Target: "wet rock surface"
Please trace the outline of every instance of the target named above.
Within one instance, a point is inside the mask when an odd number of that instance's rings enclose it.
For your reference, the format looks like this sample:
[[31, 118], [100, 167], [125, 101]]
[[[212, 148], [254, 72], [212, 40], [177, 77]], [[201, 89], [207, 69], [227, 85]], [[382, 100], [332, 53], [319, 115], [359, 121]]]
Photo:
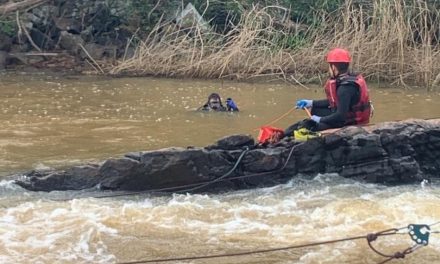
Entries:
[[234, 135], [226, 137], [207, 147], [169, 148], [151, 151], [127, 153], [124, 157], [107, 160], [100, 164], [91, 164], [73, 167], [65, 170], [35, 171], [16, 176], [16, 184], [33, 191], [74, 190], [86, 189], [96, 187], [107, 190], [157, 190], [198, 192], [250, 188], [261, 186], [268, 186], [285, 182], [299, 174], [315, 175], [319, 173], [337, 173], [341, 176], [367, 182], [393, 185], [419, 182], [424, 179], [440, 178], [440, 118], [431, 120], [408, 120], [400, 122], [389, 122], [363, 128], [357, 127], [347, 127], [321, 137], [302, 142], [286, 139], [272, 146], [258, 146], [250, 135]]

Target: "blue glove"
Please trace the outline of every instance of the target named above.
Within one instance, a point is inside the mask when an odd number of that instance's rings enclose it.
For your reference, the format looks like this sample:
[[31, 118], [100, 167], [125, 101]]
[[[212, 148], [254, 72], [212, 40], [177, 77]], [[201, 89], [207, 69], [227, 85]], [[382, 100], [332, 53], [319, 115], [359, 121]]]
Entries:
[[319, 123], [321, 118], [321, 117], [314, 115], [313, 116], [312, 114], [311, 119], [317, 123]]
[[226, 100], [226, 104], [228, 111], [239, 111], [238, 107], [237, 106], [233, 100], [231, 99], [233, 98], [227, 98]]
[[305, 99], [301, 99], [296, 102], [296, 108], [302, 109], [308, 107], [306, 108], [312, 107], [313, 101], [311, 100]]

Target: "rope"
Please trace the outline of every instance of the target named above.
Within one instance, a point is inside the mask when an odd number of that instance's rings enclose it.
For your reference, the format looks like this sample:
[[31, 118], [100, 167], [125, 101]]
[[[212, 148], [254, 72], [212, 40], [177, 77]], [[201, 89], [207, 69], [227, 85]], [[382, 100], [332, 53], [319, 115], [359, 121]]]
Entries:
[[435, 226], [436, 225], [440, 224], [440, 221], [438, 221], [434, 223], [429, 225], [431, 227]]
[[[433, 234], [440, 234], [440, 231], [431, 231], [428, 233]], [[432, 227], [436, 225], [440, 224], [440, 221], [437, 222], [433, 224], [429, 225], [428, 226]]]
[[[126, 192], [119, 194], [111, 193], [113, 194], [107, 195], [93, 196], [93, 198], [98, 198], [96, 199], [136, 195], [148, 193], [154, 193], [158, 194], [173, 191], [181, 193], [182, 192], [188, 192], [200, 189], [214, 183], [228, 180], [232, 180], [241, 179], [272, 174], [280, 172], [284, 170], [288, 163], [292, 155], [294, 148], [298, 145], [293, 145], [285, 163], [281, 169], [267, 172], [257, 173], [224, 179], [228, 176], [233, 172], [241, 161], [245, 153], [249, 151], [249, 147], [242, 153], [234, 166], [230, 171], [223, 175], [218, 178], [211, 181], [203, 182], [171, 187], [148, 190], [130, 192]], [[276, 119], [272, 121], [267, 124], [268, 125], [272, 124], [280, 120], [295, 110], [297, 109], [294, 107], [287, 112]], [[65, 201], [75, 199], [79, 197], [74, 197], [67, 199], [52, 199], [58, 201]], [[182, 188], [189, 188], [191, 189], [178, 190]], [[309, 111], [306, 112], [309, 113]]]
[[[184, 257], [168, 258], [161, 259], [143, 260], [127, 262], [121, 262], [117, 264], [138, 264], [145, 263], [162, 262], [183, 261], [205, 259], [211, 259], [215, 258], [228, 257], [249, 255], [263, 253], [291, 250], [322, 245], [342, 242], [355, 240], [364, 239], [372, 235], [370, 234], [366, 236], [357, 236], [339, 239], [318, 242], [314, 242], [305, 244], [283, 247], [250, 251], [224, 254], [208, 255], [188, 257]], [[389, 232], [399, 229], [389, 229], [384, 231], [373, 234], [377, 237], [381, 236], [394, 235], [399, 234], [395, 232]]]
[[[107, 198], [134, 195], [148, 193], [162, 193], [170, 191], [174, 191], [179, 190], [178, 193], [184, 192], [188, 192], [196, 190], [207, 186], [216, 182], [225, 181], [225, 178], [231, 174], [237, 168], [244, 156], [249, 150], [247, 146], [246, 149], [242, 152], [232, 168], [226, 173], [218, 178], [210, 181], [204, 182], [195, 183], [184, 185], [169, 187], [157, 189], [140, 191], [129, 192], [125, 192], [120, 194], [114, 194], [114, 193], [107, 195], [93, 196], [93, 198]], [[178, 189], [187, 188], [189, 187], [193, 187], [189, 189], [180, 190]], [[69, 199], [63, 199], [66, 200], [76, 199], [75, 198], [71, 198]], [[59, 201], [61, 200], [56, 200]]]
[[[235, 170], [241, 161], [243, 157], [250, 149], [247, 149], [241, 153], [239, 158], [231, 170], [225, 174], [211, 181], [204, 182], [194, 183], [183, 185], [156, 189], [146, 190], [140, 191], [126, 192], [118, 194], [113, 193], [108, 195], [104, 195], [94, 196], [92, 198], [100, 199], [103, 198], [110, 198], [115, 197], [128, 196], [148, 193], [155, 194], [167, 193], [171, 191], [186, 192], [199, 189], [208, 185], [212, 183], [226, 181], [242, 179], [271, 174], [282, 172], [286, 167], [292, 156], [294, 149], [301, 144], [293, 145], [285, 162], [281, 168], [277, 170], [251, 174], [233, 177], [225, 178], [229, 175]], [[75, 198], [63, 199], [59, 199], [55, 201], [65, 201], [84, 197], [73, 197]], [[191, 189], [181, 190], [183, 188], [189, 188]]]
[[[379, 234], [388, 234], [386, 235], [398, 234], [397, 232], [402, 229], [404, 229], [404, 227], [396, 229], [396, 228], [385, 230], [381, 232], [367, 235], [367, 241], [369, 246], [375, 253], [379, 255], [388, 258], [377, 264], [383, 264], [388, 262], [394, 259], [401, 259], [405, 258], [405, 256], [411, 253], [424, 246], [425, 245], [416, 244], [410, 247], [409, 247], [402, 251], [398, 251], [391, 255], [390, 254], [386, 254], [377, 250], [371, 243], [376, 240]], [[431, 224], [427, 226], [432, 227], [438, 224], [440, 224], [440, 221]], [[437, 231], [433, 231], [435, 232], [430, 232], [431, 234], [434, 233], [440, 233]]]
[[[287, 165], [290, 160], [293, 153], [293, 151], [297, 145], [293, 145], [291, 149], [285, 163], [284, 164], [280, 169], [266, 172], [257, 173], [246, 175], [232, 177], [225, 179], [224, 180], [225, 176], [223, 176], [213, 181], [213, 182], [222, 181], [228, 180], [228, 181], [232, 180], [241, 179], [252, 177], [261, 176], [269, 174], [279, 173], [285, 169]], [[206, 184], [210, 184], [212, 182], [209, 182]]]
[[[184, 188], [189, 188], [191, 189], [177, 191], [180, 192], [187, 192], [197, 190], [206, 186], [213, 183], [218, 182], [234, 180], [242, 179], [260, 176], [282, 172], [285, 168], [290, 160], [294, 150], [299, 144], [292, 146], [289, 154], [287, 159], [282, 168], [276, 170], [264, 172], [232, 177], [224, 179], [229, 175], [235, 170], [244, 155], [250, 149], [247, 149], [242, 153], [234, 166], [230, 171], [218, 178], [211, 181], [195, 183], [177, 186], [155, 189], [139, 191], [130, 192], [126, 192], [118, 194], [113, 193], [109, 195], [92, 196], [96, 199], [105, 198], [128, 196], [149, 193], [153, 194], [153, 193], [157, 194], [166, 193]], [[67, 199], [53, 199], [59, 201], [65, 201], [75, 199], [79, 197], [75, 197]], [[284, 116], [295, 109], [296, 108], [292, 108], [288, 113], [284, 114]], [[440, 220], [439, 222], [434, 224], [440, 224]], [[281, 116], [278, 120], [282, 118]], [[83, 198], [82, 196], [78, 198]]]
[[[271, 121], [264, 126], [268, 126], [273, 124], [277, 122], [285, 117], [291, 113], [295, 110], [296, 110], [296, 107], [294, 107], [291, 109], [290, 110], [279, 117]], [[258, 129], [260, 128], [256, 128], [256, 129], [253, 130], [255, 131], [260, 130]]]
[[405, 258], [405, 256], [409, 254], [422, 247], [422, 246], [419, 245], [417, 244], [411, 247], [408, 247], [408, 248], [401, 252], [397, 251], [399, 252], [393, 253], [395, 254], [391, 256], [383, 261], [378, 263], [379, 264], [383, 264], [388, 262], [394, 259], [401, 259]]
[[246, 149], [241, 153], [234, 166], [226, 173], [220, 177], [206, 183], [203, 183], [199, 186], [194, 187], [189, 189], [178, 191], [181, 192], [189, 192], [197, 190], [207, 186], [223, 180], [224, 179], [232, 173], [233, 173], [240, 163], [244, 156], [249, 150], [249, 149], [247, 146]]
[[228, 178], [228, 180], [244, 179], [247, 178], [253, 177], [266, 175], [270, 174], [279, 173], [283, 171], [287, 166], [287, 165], [290, 160], [292, 155], [295, 148], [301, 144], [293, 145], [286, 160], [284, 164], [280, 169], [271, 171], [264, 172], [251, 174], [234, 177]]
[[[383, 264], [388, 262], [394, 259], [403, 259], [407, 255], [417, 250], [424, 246], [417, 244], [409, 247], [402, 251], [398, 251], [391, 255], [382, 253], [372, 246], [371, 242], [375, 241], [379, 237], [384, 236], [397, 235], [397, 234], [401, 235], [406, 233], [398, 233], [401, 229], [406, 229], [409, 227], [403, 227], [399, 228], [393, 228], [384, 230], [379, 232], [367, 234], [366, 236], [356, 236], [345, 238], [325, 241], [308, 243], [304, 244], [291, 246], [274, 248], [241, 252], [222, 254], [208, 255], [188, 257], [181, 257], [158, 259], [123, 262], [117, 264], [136, 264], [158, 262], [185, 261], [191, 260], [208, 259], [227, 257], [240, 256], [264, 253], [296, 249], [316, 246], [335, 243], [362, 239], [366, 239], [370, 247], [375, 253], [379, 255], [388, 258], [378, 263], [379, 264]], [[429, 225], [427, 225], [431, 227], [440, 224], [440, 221], [439, 221]]]
[[398, 255], [400, 256], [400, 255], [396, 253], [395, 255], [388, 255], [383, 253], [379, 251], [375, 248], [373, 246], [371, 243], [377, 239], [380, 234], [384, 234], [389, 235], [395, 234], [400, 230], [398, 229], [389, 229], [378, 233], [368, 234], [366, 238], [369, 246], [375, 253], [381, 256], [389, 258], [393, 258]]

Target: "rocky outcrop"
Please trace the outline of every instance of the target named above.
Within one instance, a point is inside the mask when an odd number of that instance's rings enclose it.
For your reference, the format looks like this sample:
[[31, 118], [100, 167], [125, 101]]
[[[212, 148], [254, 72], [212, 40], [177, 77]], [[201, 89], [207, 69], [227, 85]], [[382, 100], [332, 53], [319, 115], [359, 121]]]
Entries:
[[[4, 68], [23, 64], [39, 68], [48, 68], [56, 70], [63, 70], [72, 69], [70, 61], [75, 57], [75, 65], [78, 70], [86, 70], [90, 65], [86, 61], [93, 62], [95, 67], [97, 63], [113, 62], [118, 59], [127, 59], [134, 56], [136, 49], [132, 42], [134, 37], [142, 39], [149, 32], [143, 23], [155, 21], [168, 24], [168, 30], [177, 31], [194, 27], [197, 24], [202, 31], [210, 31], [209, 23], [205, 21], [193, 5], [189, 3], [184, 7], [179, 0], [172, 3], [148, 1], [117, 1], [97, 0], [93, 1], [79, 0], [68, 1], [64, 0], [30, 0], [12, 1], [0, 0], [0, 8], [8, 23], [4, 26], [0, 22], [0, 51], [6, 54], [0, 54], [0, 70]], [[167, 12], [161, 12], [156, 9], [160, 6], [166, 6]], [[162, 29], [155, 33], [160, 35]]]
[[[83, 60], [90, 56], [95, 60], [107, 59], [111, 60], [131, 54], [127, 52], [127, 42], [134, 35], [124, 25], [124, 19], [130, 16], [130, 3], [126, 1], [107, 1], [103, 0], [91, 1], [77, 0], [73, 1], [57, 0], [53, 1], [35, 0], [25, 0], [15, 3], [6, 3], [0, 2], [0, 7], [5, 15], [10, 15], [6, 20], [16, 22], [16, 30], [9, 30], [6, 35], [0, 28], [0, 51], [7, 53], [0, 55], [0, 69], [9, 65], [24, 64], [43, 68], [64, 69], [64, 61], [70, 61], [72, 57], [76, 59], [75, 65], [88, 65]], [[70, 69], [71, 63], [67, 63], [66, 69]], [[39, 61], [34, 60], [38, 55]]]
[[191, 192], [249, 188], [272, 185], [285, 182], [299, 174], [314, 175], [321, 173], [337, 173], [341, 176], [367, 182], [393, 185], [419, 182], [424, 179], [440, 178], [440, 118], [431, 120], [408, 120], [400, 122], [389, 122], [367, 127], [347, 127], [321, 137], [302, 142], [298, 142], [287, 138], [277, 144], [269, 146], [261, 146], [254, 143], [254, 139], [248, 135], [234, 135], [221, 139], [214, 144], [203, 148], [169, 148], [152, 151], [129, 153], [120, 158], [106, 160], [101, 164], [76, 166], [66, 170], [46, 171], [34, 171], [20, 176], [15, 183], [29, 190], [40, 191], [65, 190], [76, 190], [96, 187], [113, 190], [150, 190], [187, 191]]

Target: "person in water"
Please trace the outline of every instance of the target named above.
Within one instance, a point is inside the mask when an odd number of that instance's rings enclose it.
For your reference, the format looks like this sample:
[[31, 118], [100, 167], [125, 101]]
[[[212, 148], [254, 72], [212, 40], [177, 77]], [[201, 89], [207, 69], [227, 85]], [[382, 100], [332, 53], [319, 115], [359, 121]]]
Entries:
[[325, 59], [329, 65], [328, 69], [330, 76], [325, 85], [326, 99], [319, 100], [301, 99], [296, 102], [296, 108], [300, 109], [311, 108], [312, 118], [296, 123], [285, 130], [285, 136], [291, 136], [298, 127], [300, 122], [308, 129], [314, 131], [320, 131], [332, 128], [338, 128], [349, 125], [357, 125], [368, 124], [372, 107], [369, 98], [369, 93], [367, 85], [362, 75], [358, 74], [348, 73], [349, 65], [351, 61], [351, 56], [346, 49], [336, 48], [329, 51]]
[[227, 98], [226, 101], [226, 106], [223, 105], [220, 95], [216, 93], [213, 93], [209, 95], [209, 96], [206, 103], [202, 106], [201, 105], [200, 110], [205, 111], [215, 111], [224, 112], [228, 111], [233, 112], [238, 112], [239, 110], [236, 104], [232, 99], [233, 98]]

